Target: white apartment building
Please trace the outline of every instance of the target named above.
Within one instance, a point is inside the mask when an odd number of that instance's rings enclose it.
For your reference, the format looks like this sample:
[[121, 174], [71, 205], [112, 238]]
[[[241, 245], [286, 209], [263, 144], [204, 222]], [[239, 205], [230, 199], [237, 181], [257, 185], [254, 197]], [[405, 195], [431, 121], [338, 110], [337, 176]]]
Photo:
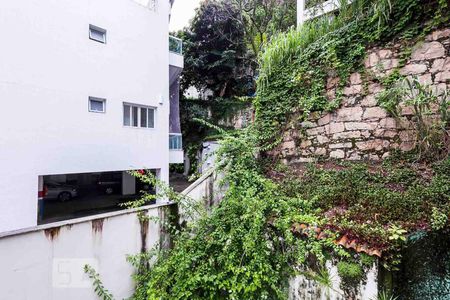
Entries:
[[141, 187], [126, 171], [142, 169], [153, 170], [162, 181], [169, 182], [169, 163], [181, 163], [183, 158], [179, 120], [178, 97], [179, 77], [183, 64], [180, 40], [172, 39], [170, 45], [168, 28], [171, 0], [2, 0], [0, 6], [0, 134], [0, 233], [32, 227], [44, 223], [94, 214], [118, 208], [118, 203], [129, 195], [136, 195]]

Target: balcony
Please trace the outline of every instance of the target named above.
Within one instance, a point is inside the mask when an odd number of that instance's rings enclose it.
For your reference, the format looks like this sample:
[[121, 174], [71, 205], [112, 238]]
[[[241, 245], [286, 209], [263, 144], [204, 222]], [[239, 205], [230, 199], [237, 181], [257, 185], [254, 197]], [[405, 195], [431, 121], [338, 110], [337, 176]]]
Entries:
[[181, 55], [183, 55], [183, 43], [181, 39], [171, 36], [169, 36], [169, 51], [176, 54]]
[[169, 36], [169, 62], [170, 66], [171, 66], [179, 68], [183, 68], [184, 64], [183, 53], [183, 43], [181, 39], [171, 36]]
[[170, 133], [169, 136], [169, 162], [172, 163], [183, 163], [184, 159], [183, 155], [184, 156], [182, 148], [182, 135], [177, 133]]

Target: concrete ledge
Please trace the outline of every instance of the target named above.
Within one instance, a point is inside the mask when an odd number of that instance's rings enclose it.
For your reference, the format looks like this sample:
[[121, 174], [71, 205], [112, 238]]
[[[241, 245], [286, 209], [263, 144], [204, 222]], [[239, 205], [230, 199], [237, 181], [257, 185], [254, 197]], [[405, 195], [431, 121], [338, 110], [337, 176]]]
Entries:
[[215, 168], [210, 168], [199, 178], [187, 188], [181, 192], [181, 194], [186, 195], [188, 194], [197, 187], [201, 184], [207, 179], [215, 172]]
[[135, 213], [144, 210], [149, 210], [156, 209], [161, 207], [174, 205], [175, 203], [171, 201], [167, 201], [164, 203], [158, 203], [154, 204], [131, 209], [127, 209], [111, 212], [99, 214], [94, 215], [85, 217], [78, 218], [62, 221], [40, 225], [11, 231], [8, 231], [0, 233], [0, 239], [3, 238], [18, 235], [39, 231], [60, 227], [68, 226], [81, 223], [88, 222], [100, 219], [110, 218], [116, 216], [125, 215]]

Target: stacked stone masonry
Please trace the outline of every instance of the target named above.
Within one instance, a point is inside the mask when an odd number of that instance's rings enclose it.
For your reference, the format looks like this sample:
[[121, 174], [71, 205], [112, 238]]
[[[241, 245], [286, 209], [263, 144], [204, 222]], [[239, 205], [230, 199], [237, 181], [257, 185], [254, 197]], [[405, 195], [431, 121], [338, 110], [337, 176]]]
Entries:
[[[379, 160], [387, 157], [394, 148], [403, 151], [411, 151], [415, 146], [416, 134], [410, 121], [414, 112], [411, 107], [401, 107], [401, 118], [390, 117], [386, 111], [377, 105], [377, 95], [383, 88], [379, 82], [381, 78], [389, 75], [395, 70], [399, 70], [400, 74], [410, 77], [417, 77], [422, 84], [429, 85], [438, 96], [450, 87], [450, 29], [435, 31], [413, 47], [409, 58], [401, 65], [402, 48], [400, 44], [388, 45], [384, 48], [376, 48], [370, 49], [364, 62], [365, 72], [351, 74], [349, 81], [343, 92], [344, 96], [340, 107], [332, 113], [312, 114], [308, 121], [292, 125], [284, 134], [282, 144], [271, 154], [280, 155], [287, 163], [306, 162], [313, 161], [319, 157], [352, 160]], [[335, 98], [339, 78], [328, 78], [327, 83], [327, 95], [330, 100]]]

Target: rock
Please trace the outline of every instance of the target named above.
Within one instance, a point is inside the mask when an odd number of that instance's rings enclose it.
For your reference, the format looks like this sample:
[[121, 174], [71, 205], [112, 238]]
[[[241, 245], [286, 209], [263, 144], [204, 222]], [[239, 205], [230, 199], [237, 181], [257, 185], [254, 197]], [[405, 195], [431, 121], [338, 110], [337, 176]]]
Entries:
[[346, 130], [371, 130], [375, 129], [376, 125], [372, 124], [374, 123], [358, 122], [346, 122], [345, 125]]
[[340, 78], [338, 77], [330, 77], [332, 78], [328, 78], [327, 81], [326, 88], [329, 89], [335, 88], [338, 84], [340, 80]]
[[437, 31], [434, 31], [431, 36], [432, 36], [432, 40], [436, 41], [437, 40], [444, 38], [446, 38], [450, 37], [450, 28], [446, 29], [440, 30]]
[[433, 93], [438, 96], [445, 94], [445, 93], [447, 89], [447, 85], [444, 83], [440, 83], [434, 86], [433, 87]]
[[418, 77], [418, 81], [423, 85], [431, 85], [433, 82], [432, 77], [430, 73], [428, 73], [423, 75], [422, 75]]
[[301, 127], [304, 128], [312, 128], [317, 127], [317, 124], [316, 123], [309, 120], [310, 121], [304, 121], [300, 123]]
[[342, 150], [335, 150], [330, 153], [330, 158], [341, 159], [343, 159], [345, 156], [345, 152]]
[[294, 149], [296, 146], [294, 141], [287, 141], [289, 142], [284, 142], [282, 148], [285, 149]]
[[382, 86], [378, 83], [373, 83], [368, 86], [368, 89], [369, 93], [375, 94], [383, 90]]
[[361, 106], [366, 107], [370, 107], [375, 106], [377, 105], [377, 101], [374, 95], [367, 95], [361, 102]]
[[440, 43], [436, 41], [432, 41], [434, 42], [426, 42], [421, 45], [413, 51], [411, 58], [412, 61], [426, 60], [431, 59], [442, 57], [445, 55], [445, 50], [444, 46]]
[[345, 130], [344, 123], [338, 122], [333, 122], [328, 125], [328, 129], [327, 133], [331, 134], [341, 132]]
[[367, 56], [367, 57], [364, 62], [366, 68], [374, 67], [379, 62], [379, 58], [377, 53], [373, 52]]
[[359, 94], [362, 92], [362, 85], [353, 85], [349, 87], [345, 87], [343, 91], [343, 94], [347, 96]]
[[342, 143], [330, 144], [329, 147], [331, 149], [337, 149], [348, 148], [352, 148], [352, 143], [348, 142], [344, 143]]
[[331, 114], [326, 114], [326, 115], [319, 119], [317, 122], [319, 126], [322, 126], [330, 123], [331, 118]]
[[438, 59], [434, 60], [432, 66], [430, 70], [431, 73], [435, 73], [438, 72], [443, 71], [446, 60], [448, 60], [449, 65], [450, 63], [450, 59], [448, 58], [446, 59]]
[[405, 131], [401, 131], [399, 134], [400, 139], [402, 142], [413, 141], [415, 140], [415, 132], [412, 130], [403, 130]]
[[308, 157], [302, 157], [294, 159], [293, 158], [292, 163], [310, 163], [314, 161], [314, 158]]
[[317, 138], [317, 142], [320, 144], [324, 144], [329, 142], [329, 138], [325, 136], [321, 135], [318, 135]]
[[381, 65], [383, 70], [390, 70], [390, 69], [398, 67], [399, 63], [399, 60], [397, 59], [387, 59], [385, 60], [380, 61], [380, 62]]
[[364, 112], [363, 119], [382, 118], [386, 117], [387, 115], [386, 111], [383, 109], [379, 107], [367, 107]]
[[361, 77], [360, 73], [352, 73], [350, 76], [350, 84], [353, 85], [358, 85], [362, 83]]
[[391, 58], [393, 53], [391, 50], [387, 49], [383, 49], [379, 51], [378, 54], [381, 59], [384, 59]]
[[325, 129], [322, 125], [321, 127], [311, 128], [306, 130], [307, 135], [315, 135], [320, 134], [325, 132]]
[[436, 84], [438, 82], [443, 82], [450, 81], [450, 70], [442, 72], [436, 74], [435, 79]]
[[352, 107], [350, 108], [344, 108], [338, 109], [337, 114], [337, 121], [360, 121], [362, 117], [363, 111], [361, 107]]
[[415, 114], [414, 110], [412, 106], [405, 106], [401, 104], [400, 103], [401, 115], [404, 116], [408, 116], [413, 115]]
[[347, 157], [348, 160], [359, 160], [361, 159], [361, 155], [359, 153], [355, 152], [352, 152], [348, 154]]
[[384, 132], [383, 137], [390, 138], [395, 138], [393, 137], [397, 136], [397, 131], [393, 130], [388, 130]]
[[356, 147], [360, 150], [365, 151], [370, 150], [374, 150], [379, 151], [383, 149], [383, 140], [377, 139], [373, 140], [357, 142], [356, 144]]
[[302, 140], [300, 144], [300, 148], [302, 148], [303, 149], [308, 147], [312, 145], [312, 142], [309, 140]]
[[399, 147], [401, 151], [405, 151], [404, 152], [413, 150], [415, 147], [415, 143], [413, 142], [402, 142]]
[[396, 120], [393, 118], [385, 118], [381, 120], [380, 121], [380, 127], [390, 129], [395, 129], [397, 126]]
[[374, 154], [369, 154], [368, 157], [369, 160], [374, 161], [379, 161], [380, 159], [380, 157], [378, 155]]
[[409, 64], [407, 65], [406, 65], [400, 70], [400, 74], [405, 75], [415, 75], [425, 73], [423, 72], [427, 71], [427, 66], [423, 64]]
[[347, 99], [347, 97], [343, 99], [343, 102], [344, 106], [354, 106], [356, 104], [359, 97], [348, 97]]
[[390, 152], [386, 152], [382, 155], [382, 159], [385, 159], [389, 157], [390, 156]]
[[332, 138], [334, 140], [348, 139], [359, 138], [361, 137], [361, 132], [359, 131], [350, 131], [346, 132], [343, 132], [334, 134]]
[[334, 100], [336, 97], [336, 93], [335, 89], [329, 89], [328, 91], [327, 89], [326, 95], [329, 100]]
[[326, 155], [327, 151], [326, 152], [326, 148], [317, 148], [314, 153], [316, 154], [314, 155], [318, 155], [321, 156]]

